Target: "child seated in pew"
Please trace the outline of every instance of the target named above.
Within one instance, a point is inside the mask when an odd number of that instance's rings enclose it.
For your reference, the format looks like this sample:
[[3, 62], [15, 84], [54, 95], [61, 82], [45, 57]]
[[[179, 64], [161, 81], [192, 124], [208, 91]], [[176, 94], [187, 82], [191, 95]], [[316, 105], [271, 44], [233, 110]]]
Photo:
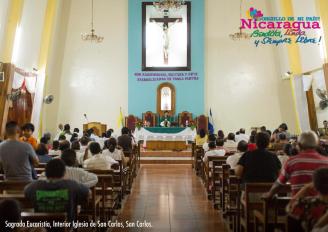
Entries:
[[34, 151], [37, 147], [37, 143], [38, 145], [37, 139], [32, 136], [33, 133], [35, 128], [33, 124], [31, 123], [27, 123], [23, 125], [21, 129], [22, 131], [23, 136], [19, 139], [23, 142], [29, 143], [34, 149]]
[[248, 143], [246, 141], [242, 140], [238, 143], [237, 148], [237, 153], [234, 154], [228, 157], [226, 163], [229, 164], [231, 169], [235, 169], [239, 161], [239, 160], [244, 153], [247, 152], [248, 148]]
[[119, 149], [117, 149], [117, 143], [116, 139], [112, 137], [108, 140], [105, 141], [105, 144], [104, 149], [102, 153], [103, 155], [108, 156], [117, 161], [122, 161], [124, 167], [128, 162], [129, 157], [125, 157], [123, 151]]
[[49, 150], [49, 155], [53, 157], [56, 157], [61, 155], [61, 151], [59, 150], [59, 146], [60, 144], [58, 140], [54, 140], [52, 144], [52, 149]]
[[98, 170], [111, 170], [113, 164], [117, 164], [119, 163], [109, 156], [107, 156], [101, 153], [101, 151], [100, 144], [96, 142], [91, 142], [88, 147], [86, 151], [86, 154], [90, 151], [92, 155], [92, 157], [83, 161], [83, 167], [87, 169]]
[[98, 181], [98, 177], [94, 174], [87, 171], [81, 168], [77, 167], [77, 161], [76, 152], [72, 149], [68, 149], [62, 152], [61, 158], [64, 162], [66, 166], [66, 170], [65, 179], [75, 180], [79, 183], [83, 184], [90, 188], [96, 185]]
[[[328, 168], [322, 168], [316, 170], [313, 175], [313, 179], [312, 183], [305, 185], [294, 197], [287, 209], [288, 214], [293, 218], [299, 221], [303, 227], [304, 231], [311, 231], [315, 225], [322, 216], [328, 212]], [[318, 195], [314, 197], [307, 197], [308, 192], [314, 190], [318, 191]]]
[[[208, 157], [219, 156], [223, 157], [225, 155], [226, 151], [223, 149], [216, 149], [216, 143], [212, 141], [213, 142], [209, 142], [209, 149], [205, 154], [203, 158], [203, 162], [206, 163], [208, 162]], [[213, 165], [213, 164], [211, 161], [209, 164], [209, 167], [212, 167]]]
[[48, 155], [48, 150], [46, 145], [42, 143], [38, 144], [36, 151], [37, 156], [38, 156], [40, 164], [41, 163], [48, 163], [52, 158], [52, 157]]
[[82, 204], [83, 202], [87, 201], [89, 194], [89, 188], [84, 185], [77, 182], [73, 180], [64, 179], [66, 171], [65, 164], [61, 159], [53, 159], [47, 163], [45, 170], [47, 180], [38, 180], [31, 183], [25, 187], [24, 191], [25, 197], [33, 203], [36, 212], [55, 213], [66, 212], [68, 216], [68, 220], [71, 221], [75, 220], [77, 216], [76, 213], [78, 204]]

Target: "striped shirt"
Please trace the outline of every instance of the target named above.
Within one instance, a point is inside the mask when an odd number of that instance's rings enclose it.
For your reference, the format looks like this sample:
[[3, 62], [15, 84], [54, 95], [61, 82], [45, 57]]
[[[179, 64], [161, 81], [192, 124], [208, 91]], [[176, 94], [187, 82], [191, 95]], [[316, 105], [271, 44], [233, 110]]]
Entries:
[[291, 184], [292, 192], [293, 197], [305, 184], [312, 182], [312, 176], [315, 170], [320, 168], [324, 168], [324, 167], [328, 168], [328, 158], [321, 155], [314, 150], [309, 150], [300, 153], [297, 155], [288, 159], [283, 168], [277, 181], [280, 184], [286, 184], [288, 180]]

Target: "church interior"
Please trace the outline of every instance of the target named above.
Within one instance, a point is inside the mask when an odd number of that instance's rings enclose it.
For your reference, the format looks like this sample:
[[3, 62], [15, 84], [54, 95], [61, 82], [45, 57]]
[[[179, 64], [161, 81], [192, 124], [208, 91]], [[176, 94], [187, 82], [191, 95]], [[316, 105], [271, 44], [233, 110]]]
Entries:
[[22, 0], [0, 0], [0, 231], [150, 231], [177, 232], [184, 231], [283, 232], [306, 231], [324, 232], [328, 230], [328, 0]]

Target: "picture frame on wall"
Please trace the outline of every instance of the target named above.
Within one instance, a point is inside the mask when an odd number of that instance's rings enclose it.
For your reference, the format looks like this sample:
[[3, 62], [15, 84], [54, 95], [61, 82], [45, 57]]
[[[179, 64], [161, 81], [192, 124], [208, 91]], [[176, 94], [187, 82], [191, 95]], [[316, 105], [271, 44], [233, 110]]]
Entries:
[[158, 10], [153, 4], [153, 2], [143, 2], [142, 5], [142, 71], [191, 71], [191, 65], [191, 2], [186, 2], [181, 8], [174, 10]]

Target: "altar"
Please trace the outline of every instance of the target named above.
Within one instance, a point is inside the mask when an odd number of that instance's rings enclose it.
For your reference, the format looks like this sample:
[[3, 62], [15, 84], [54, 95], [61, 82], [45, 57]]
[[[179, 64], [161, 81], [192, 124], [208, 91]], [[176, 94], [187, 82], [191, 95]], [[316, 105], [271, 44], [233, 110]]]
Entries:
[[187, 147], [189, 141], [193, 141], [196, 136], [196, 129], [192, 129], [189, 127], [185, 128], [173, 127], [143, 127], [145, 128], [135, 129], [134, 136], [137, 142], [143, 141], [143, 147], [152, 150], [185, 150]]

